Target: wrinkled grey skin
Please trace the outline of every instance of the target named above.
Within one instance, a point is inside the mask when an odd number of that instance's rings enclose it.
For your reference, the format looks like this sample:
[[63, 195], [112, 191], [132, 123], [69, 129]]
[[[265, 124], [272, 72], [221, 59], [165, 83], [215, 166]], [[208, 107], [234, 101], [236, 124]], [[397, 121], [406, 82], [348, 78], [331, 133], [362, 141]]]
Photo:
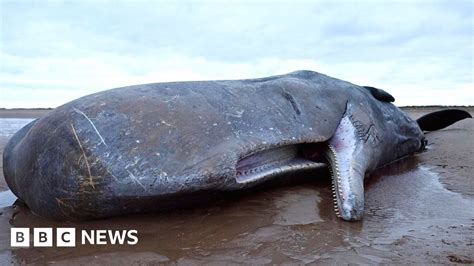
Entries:
[[[234, 190], [250, 187], [286, 172], [323, 167], [328, 163], [335, 172], [336, 190], [345, 190], [337, 195], [337, 214], [345, 220], [357, 220], [362, 217], [364, 201], [363, 180], [366, 174], [378, 167], [420, 150], [423, 145], [423, 135], [416, 123], [391, 103], [376, 100], [366, 88], [310, 71], [298, 71], [285, 75], [250, 80], [159, 83], [133, 86], [109, 90], [83, 97], [57, 108], [45, 116], [34, 121], [19, 131], [7, 144], [4, 154], [4, 171], [6, 180], [12, 191], [38, 215], [63, 220], [94, 219], [129, 213], [159, 210], [166, 207], [165, 198], [182, 198], [195, 192]], [[327, 156], [330, 143], [335, 147], [342, 143], [335, 137], [336, 129], [342, 129], [343, 116], [349, 119], [356, 130], [353, 147], [346, 153], [347, 160], [337, 162], [349, 170], [337, 176], [338, 168], [334, 160], [340, 155]]]

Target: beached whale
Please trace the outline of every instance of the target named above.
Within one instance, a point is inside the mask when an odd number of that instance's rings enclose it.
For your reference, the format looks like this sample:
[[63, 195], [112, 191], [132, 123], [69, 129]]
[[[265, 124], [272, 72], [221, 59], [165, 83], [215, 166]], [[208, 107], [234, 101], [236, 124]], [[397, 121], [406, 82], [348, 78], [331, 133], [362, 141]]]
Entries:
[[[14, 135], [7, 144], [4, 154], [4, 175], [11, 190], [35, 213], [41, 216], [67, 220], [94, 219], [129, 213], [160, 210], [174, 203], [174, 199], [183, 199], [197, 192], [234, 190], [247, 188], [284, 174], [327, 167], [331, 170], [336, 215], [346, 220], [357, 220], [362, 218], [364, 207], [364, 177], [373, 170], [403, 157], [423, 150], [425, 143], [423, 128], [392, 103], [393, 96], [377, 88], [359, 86], [311, 71], [298, 71], [289, 74], [264, 78], [243, 80], [177, 82], [149, 84], [113, 89], [82, 97], [57, 108], [45, 116], [30, 123]], [[422, 123], [430, 130], [438, 129], [470, 116], [466, 111], [450, 110], [426, 116]]]

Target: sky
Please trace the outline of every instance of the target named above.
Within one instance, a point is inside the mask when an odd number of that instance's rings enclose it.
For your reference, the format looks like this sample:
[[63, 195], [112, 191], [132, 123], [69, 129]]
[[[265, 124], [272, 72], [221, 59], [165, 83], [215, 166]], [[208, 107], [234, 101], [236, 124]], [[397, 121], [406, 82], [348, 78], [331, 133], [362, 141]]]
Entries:
[[315, 71], [360, 85], [368, 85], [382, 88], [396, 97], [395, 105], [474, 105], [473, 59], [474, 47], [474, 2], [470, 0], [425, 1], [185, 1], [38, 1], [0, 0], [0, 108], [56, 107], [81, 96], [108, 89], [137, 84], [170, 81], [254, 78], [282, 74], [303, 69]]

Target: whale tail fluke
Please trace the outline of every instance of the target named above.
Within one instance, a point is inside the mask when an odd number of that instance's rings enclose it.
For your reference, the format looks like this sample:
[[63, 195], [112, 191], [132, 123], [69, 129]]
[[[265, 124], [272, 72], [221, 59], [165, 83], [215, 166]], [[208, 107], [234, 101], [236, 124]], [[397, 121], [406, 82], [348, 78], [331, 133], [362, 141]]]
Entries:
[[423, 116], [417, 119], [417, 123], [422, 131], [433, 131], [445, 128], [457, 122], [466, 118], [472, 118], [471, 114], [466, 111], [458, 109], [445, 109], [447, 110], [442, 110], [430, 113]]

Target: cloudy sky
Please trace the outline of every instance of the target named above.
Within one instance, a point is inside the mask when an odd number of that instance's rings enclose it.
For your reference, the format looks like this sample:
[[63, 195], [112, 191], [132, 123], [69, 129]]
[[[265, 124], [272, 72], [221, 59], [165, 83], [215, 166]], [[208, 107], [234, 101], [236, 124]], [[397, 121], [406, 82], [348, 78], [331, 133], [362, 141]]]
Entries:
[[472, 0], [428, 1], [246, 1], [226, 3], [218, 1], [196, 2], [156, 1], [35, 1], [1, 0], [0, 107], [55, 107], [81, 96], [102, 90], [129, 85], [164, 81], [249, 78], [281, 74], [302, 69], [313, 70], [357, 84], [383, 88], [396, 96], [396, 105], [474, 105], [473, 58], [474, 47], [473, 4]]

